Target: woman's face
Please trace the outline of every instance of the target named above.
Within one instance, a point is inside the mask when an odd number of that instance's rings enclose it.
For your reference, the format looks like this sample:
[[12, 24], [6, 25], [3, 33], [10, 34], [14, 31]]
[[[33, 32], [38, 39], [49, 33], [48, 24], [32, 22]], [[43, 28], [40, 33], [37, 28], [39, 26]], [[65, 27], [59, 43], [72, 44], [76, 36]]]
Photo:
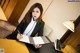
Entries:
[[34, 20], [38, 20], [36, 19], [39, 18], [40, 14], [40, 9], [36, 7], [36, 8], [33, 9], [32, 16], [34, 19]]

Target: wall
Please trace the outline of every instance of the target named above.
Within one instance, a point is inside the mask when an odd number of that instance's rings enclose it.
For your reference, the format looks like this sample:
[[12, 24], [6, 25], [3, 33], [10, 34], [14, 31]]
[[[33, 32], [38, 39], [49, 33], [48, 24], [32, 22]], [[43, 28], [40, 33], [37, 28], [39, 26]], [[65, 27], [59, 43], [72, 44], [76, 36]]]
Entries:
[[[21, 20], [23, 18], [27, 11], [33, 3], [35, 3], [35, 2], [40, 2], [43, 6], [44, 7], [44, 12], [45, 12], [43, 15], [43, 19], [47, 25], [50, 26], [53, 29], [53, 31], [49, 37], [51, 40], [54, 41], [55, 39], [60, 39], [67, 30], [67, 28], [66, 27], [64, 27], [62, 23], [65, 21], [67, 21], [67, 20], [75, 20], [80, 15], [80, 2], [68, 2], [68, 0], [43, 0], [41, 1], [41, 0], [30, 0], [30, 1], [25, 9], [19, 20], [19, 23]], [[49, 6], [50, 2], [52, 2], [51, 5]], [[47, 9], [48, 6], [50, 7]], [[46, 9], [48, 10], [45, 12]], [[52, 1], [53, 1], [53, 2]]]
[[6, 17], [0, 5], [0, 20], [4, 20], [7, 21]]

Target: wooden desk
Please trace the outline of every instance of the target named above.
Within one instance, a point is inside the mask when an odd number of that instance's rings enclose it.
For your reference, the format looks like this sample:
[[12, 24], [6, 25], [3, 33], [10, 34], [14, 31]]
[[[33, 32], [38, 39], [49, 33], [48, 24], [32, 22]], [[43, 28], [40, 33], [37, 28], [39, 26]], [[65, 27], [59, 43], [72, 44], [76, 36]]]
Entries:
[[0, 48], [3, 48], [4, 49], [4, 53], [29, 53], [29, 52], [26, 46], [24, 46], [26, 45], [22, 43], [15, 40], [5, 39], [1, 39], [0, 37]]
[[65, 48], [62, 49], [63, 53], [79, 53], [70, 45], [66, 45]]

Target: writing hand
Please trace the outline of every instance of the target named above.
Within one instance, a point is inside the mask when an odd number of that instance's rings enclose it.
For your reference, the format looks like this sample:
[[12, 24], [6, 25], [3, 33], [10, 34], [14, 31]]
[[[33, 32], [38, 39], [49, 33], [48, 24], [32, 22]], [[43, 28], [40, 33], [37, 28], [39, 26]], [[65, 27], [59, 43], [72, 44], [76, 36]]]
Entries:
[[22, 35], [23, 34], [18, 33], [17, 38], [18, 39], [24, 38], [22, 36]]

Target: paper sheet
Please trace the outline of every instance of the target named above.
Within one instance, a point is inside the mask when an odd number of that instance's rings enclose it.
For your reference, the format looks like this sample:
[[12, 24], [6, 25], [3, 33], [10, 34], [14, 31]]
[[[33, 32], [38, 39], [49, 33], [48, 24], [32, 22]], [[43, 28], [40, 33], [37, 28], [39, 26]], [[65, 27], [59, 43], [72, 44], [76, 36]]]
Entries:
[[[43, 41], [42, 37], [37, 36], [39, 37], [31, 37], [24, 35], [22, 36], [24, 37], [18, 40], [26, 43], [35, 44], [45, 44], [44, 39]], [[31, 42], [32, 39], [33, 42]]]
[[24, 35], [22, 37], [24, 38], [19, 39], [19, 41], [26, 42], [26, 43], [30, 43], [29, 37]]
[[33, 37], [34, 43], [37, 44], [44, 44], [44, 42], [42, 38], [40, 37]]

